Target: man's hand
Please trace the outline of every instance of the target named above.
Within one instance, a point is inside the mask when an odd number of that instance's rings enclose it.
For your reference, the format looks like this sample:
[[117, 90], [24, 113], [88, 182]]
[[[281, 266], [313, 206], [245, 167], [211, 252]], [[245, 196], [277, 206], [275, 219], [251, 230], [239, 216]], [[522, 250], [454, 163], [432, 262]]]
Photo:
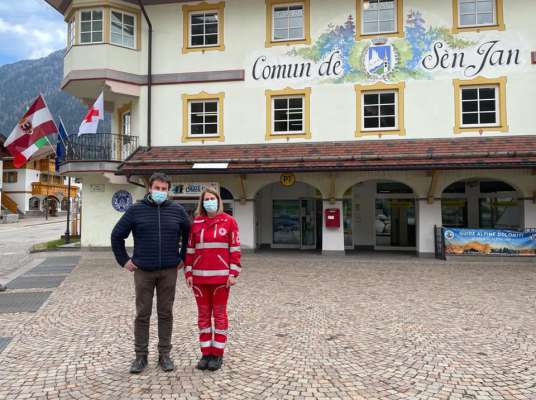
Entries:
[[188, 288], [192, 289], [193, 287], [193, 277], [190, 277], [186, 278], [186, 284], [188, 287]]
[[179, 264], [178, 263], [177, 268], [178, 270], [184, 268], [184, 262], [181, 260]]
[[227, 283], [227, 288], [231, 288], [230, 287], [235, 285], [237, 282], [237, 278], [233, 276], [229, 276]]
[[125, 264], [124, 268], [128, 270], [130, 272], [132, 272], [138, 269], [138, 267], [133, 263], [131, 259]]

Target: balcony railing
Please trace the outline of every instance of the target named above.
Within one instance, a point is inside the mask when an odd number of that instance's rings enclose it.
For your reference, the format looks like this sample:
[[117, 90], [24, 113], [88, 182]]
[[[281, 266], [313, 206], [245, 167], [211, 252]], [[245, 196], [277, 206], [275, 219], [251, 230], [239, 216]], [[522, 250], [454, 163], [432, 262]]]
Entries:
[[78, 136], [70, 136], [66, 144], [66, 161], [123, 161], [135, 151], [138, 147], [138, 136], [122, 135], [107, 133], [102, 134], [85, 134]]

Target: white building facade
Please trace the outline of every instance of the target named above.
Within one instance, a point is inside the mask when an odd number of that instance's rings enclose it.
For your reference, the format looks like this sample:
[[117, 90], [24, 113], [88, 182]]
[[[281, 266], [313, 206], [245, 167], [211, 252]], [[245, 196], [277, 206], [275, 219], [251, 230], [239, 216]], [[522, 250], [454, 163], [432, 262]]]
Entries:
[[531, 17], [536, 11], [536, 3], [528, 0], [259, 0], [191, 1], [47, 0], [64, 15], [68, 26], [68, 45], [65, 56], [63, 89], [90, 104], [104, 88], [105, 109], [113, 114], [112, 133], [75, 141], [61, 172], [83, 178], [82, 246], [109, 247], [109, 234], [122, 211], [121, 202], [140, 199], [146, 192], [144, 186], [151, 173], [162, 170], [173, 177], [173, 198], [192, 210], [198, 189], [208, 184], [220, 187], [227, 210], [235, 216], [240, 226], [242, 246], [247, 249], [272, 248], [318, 249], [327, 254], [366, 250], [405, 250], [428, 256], [434, 252], [434, 226], [513, 229], [536, 227], [536, 114], [534, 110], [536, 91], [536, 28]]
[[[2, 186], [3, 208], [5, 213], [19, 214], [21, 216], [37, 216], [44, 215], [47, 203], [51, 212], [63, 212], [67, 210], [68, 192], [67, 178], [56, 174], [54, 160], [47, 159], [31, 160], [23, 168], [16, 168], [13, 164], [12, 157], [8, 156], [3, 163], [2, 176]], [[70, 198], [71, 204], [78, 202], [81, 185], [73, 181], [71, 187]], [[1, 151], [6, 149], [0, 148]]]

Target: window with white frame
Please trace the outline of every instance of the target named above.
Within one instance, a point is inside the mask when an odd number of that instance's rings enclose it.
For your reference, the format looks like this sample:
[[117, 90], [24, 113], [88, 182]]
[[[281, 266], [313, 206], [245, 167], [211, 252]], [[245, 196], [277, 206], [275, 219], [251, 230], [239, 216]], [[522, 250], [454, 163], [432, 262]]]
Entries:
[[499, 125], [500, 121], [498, 106], [498, 86], [494, 85], [488, 86], [473, 86], [461, 87], [461, 101], [462, 127], [483, 126], [494, 126]]
[[68, 23], [68, 34], [67, 32], [68, 46], [69, 48], [73, 46], [75, 44], [76, 30], [76, 22], [75, 18], [72, 18]]
[[219, 23], [219, 15], [218, 11], [195, 11], [190, 14], [190, 47], [203, 47], [218, 46], [219, 42], [219, 32], [220, 28]]
[[121, 46], [131, 48], [136, 48], [136, 18], [133, 14], [122, 12], [123, 11], [111, 10], [111, 43]]
[[369, 34], [392, 33], [397, 31], [397, 0], [362, 0], [362, 34], [368, 35]]
[[272, 99], [272, 134], [283, 134], [304, 133], [304, 96], [274, 96]]
[[364, 131], [383, 130], [396, 130], [398, 127], [398, 117], [397, 113], [398, 91], [379, 91], [377, 92], [363, 92], [362, 97], [362, 117], [362, 128]]
[[458, 6], [459, 14], [459, 23], [460, 27], [484, 26], [495, 25], [497, 20], [496, 16], [497, 12], [497, 7], [496, 0], [455, 0], [459, 2]]
[[219, 135], [218, 129], [219, 123], [218, 119], [219, 117], [219, 99], [209, 99], [205, 100], [189, 100], [189, 135], [194, 137], [201, 136], [215, 136]]
[[305, 17], [304, 4], [302, 3], [277, 5], [272, 8], [272, 41], [278, 41], [301, 40], [305, 39]]
[[80, 12], [80, 43], [85, 44], [95, 43], [99, 43], [103, 42], [103, 10], [86, 10]]

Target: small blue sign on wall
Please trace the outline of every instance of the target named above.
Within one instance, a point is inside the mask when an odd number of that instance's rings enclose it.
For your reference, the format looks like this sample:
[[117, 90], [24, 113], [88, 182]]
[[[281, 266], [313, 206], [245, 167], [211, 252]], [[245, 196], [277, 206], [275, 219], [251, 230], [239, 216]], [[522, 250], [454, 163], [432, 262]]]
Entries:
[[112, 205], [115, 210], [119, 212], [124, 212], [132, 205], [133, 201], [131, 193], [125, 190], [119, 190], [113, 194], [112, 201]]

